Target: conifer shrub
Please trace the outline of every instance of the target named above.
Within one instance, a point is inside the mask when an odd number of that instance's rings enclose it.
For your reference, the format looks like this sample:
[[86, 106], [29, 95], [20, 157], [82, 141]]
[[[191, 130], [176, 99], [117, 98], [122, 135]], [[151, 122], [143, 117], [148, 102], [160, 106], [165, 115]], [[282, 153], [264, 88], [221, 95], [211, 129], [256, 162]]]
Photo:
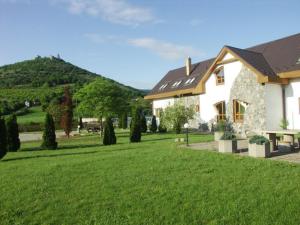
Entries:
[[6, 121], [7, 137], [7, 141], [8, 151], [13, 152], [15, 152], [19, 150], [21, 145], [19, 137], [19, 130], [17, 122], [17, 118], [16, 115], [12, 114], [14, 115], [9, 116]]
[[146, 133], [147, 131], [147, 123], [145, 115], [142, 113], [141, 118], [141, 131], [142, 133]]
[[47, 113], [45, 119], [45, 126], [43, 134], [43, 141], [41, 147], [44, 149], [53, 150], [57, 149], [58, 145], [56, 141], [55, 126], [53, 118], [49, 113]]
[[114, 130], [112, 119], [109, 117], [107, 118], [106, 119], [106, 120], [104, 124], [104, 128], [103, 143], [105, 145], [111, 145], [116, 144], [116, 136]]
[[4, 119], [0, 117], [0, 159], [1, 159], [6, 155], [7, 151], [7, 131], [5, 121]]
[[124, 113], [122, 116], [122, 127], [123, 129], [127, 129], [128, 127], [128, 117], [127, 113]]
[[130, 132], [130, 142], [140, 142], [141, 140], [141, 110], [138, 108], [134, 110], [133, 116], [131, 121]]
[[154, 133], [157, 131], [157, 124], [156, 117], [155, 114], [152, 118], [151, 123], [150, 130], [153, 134]]

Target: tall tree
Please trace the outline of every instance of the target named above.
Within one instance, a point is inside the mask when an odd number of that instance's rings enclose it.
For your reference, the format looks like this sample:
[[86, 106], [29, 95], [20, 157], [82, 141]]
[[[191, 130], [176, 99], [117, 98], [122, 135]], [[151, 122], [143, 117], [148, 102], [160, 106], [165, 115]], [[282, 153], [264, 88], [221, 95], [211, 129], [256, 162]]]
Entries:
[[146, 133], [147, 131], [147, 123], [146, 118], [144, 114], [145, 113], [142, 113], [141, 118], [141, 131], [142, 133]]
[[64, 131], [68, 138], [72, 130], [73, 112], [73, 104], [69, 86], [66, 86], [64, 90], [64, 96], [62, 104], [62, 111], [61, 126], [64, 130]]
[[105, 122], [104, 125], [104, 129], [103, 144], [106, 145], [111, 145], [116, 144], [116, 136], [114, 130], [113, 123], [111, 117], [107, 117]]
[[55, 132], [55, 126], [53, 118], [49, 113], [47, 113], [45, 119], [45, 126], [43, 136], [43, 140], [42, 145], [41, 147], [45, 149], [53, 150], [57, 149], [56, 135]]
[[20, 143], [18, 126], [17, 122], [17, 118], [16, 115], [13, 114], [7, 118], [6, 124], [7, 132], [7, 137], [8, 151], [14, 152], [19, 150], [20, 148], [21, 143]]
[[151, 121], [151, 127], [150, 128], [151, 132], [155, 133], [157, 130], [157, 124], [156, 117], [154, 114]]
[[141, 110], [138, 108], [136, 108], [133, 113], [133, 114], [130, 127], [130, 142], [140, 142], [141, 140]]
[[7, 131], [5, 121], [4, 119], [0, 117], [0, 159], [1, 159], [6, 155], [7, 151]]
[[83, 115], [87, 116], [91, 116], [99, 118], [105, 118], [109, 116], [115, 116], [121, 114], [128, 109], [129, 93], [125, 90], [119, 85], [106, 80], [100, 79], [94, 79], [96, 80], [86, 85], [77, 92], [75, 96], [79, 103], [78, 106], [78, 111]]
[[127, 113], [123, 113], [122, 118], [122, 127], [123, 129], [127, 129], [128, 127], [128, 117]]
[[180, 133], [183, 125], [189, 120], [193, 119], [195, 114], [194, 107], [195, 106], [185, 107], [185, 106], [181, 101], [177, 101], [174, 105], [170, 106], [167, 107], [164, 111], [164, 122], [168, 128], [174, 129], [176, 133]]

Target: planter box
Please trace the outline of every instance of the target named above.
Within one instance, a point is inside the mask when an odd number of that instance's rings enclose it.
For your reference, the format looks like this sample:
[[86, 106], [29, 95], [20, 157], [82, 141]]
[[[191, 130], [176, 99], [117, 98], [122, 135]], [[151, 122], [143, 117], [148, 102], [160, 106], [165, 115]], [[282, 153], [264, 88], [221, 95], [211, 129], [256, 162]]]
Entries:
[[224, 132], [214, 132], [214, 139], [215, 141], [219, 141], [224, 134]]
[[219, 152], [224, 153], [233, 153], [237, 152], [237, 141], [235, 140], [220, 140], [218, 141], [219, 149], [218, 147]]
[[251, 144], [249, 142], [248, 149], [249, 156], [253, 157], [264, 158], [269, 157], [270, 155], [270, 143], [264, 144], [263, 145]]

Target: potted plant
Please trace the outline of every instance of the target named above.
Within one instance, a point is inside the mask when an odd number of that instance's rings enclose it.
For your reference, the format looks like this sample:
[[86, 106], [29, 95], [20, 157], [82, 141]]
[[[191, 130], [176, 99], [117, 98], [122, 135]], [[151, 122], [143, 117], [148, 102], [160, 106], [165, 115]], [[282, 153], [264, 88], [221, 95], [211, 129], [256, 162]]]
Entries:
[[214, 128], [214, 139], [215, 141], [219, 141], [224, 134], [225, 130], [225, 121], [219, 121]]
[[270, 141], [266, 138], [264, 136], [256, 135], [249, 139], [249, 143], [248, 148], [249, 156], [256, 157], [265, 158], [270, 156]]
[[235, 153], [237, 150], [237, 140], [235, 135], [231, 132], [224, 132], [224, 133], [218, 142], [219, 143], [218, 150], [219, 148], [219, 152], [226, 153]]

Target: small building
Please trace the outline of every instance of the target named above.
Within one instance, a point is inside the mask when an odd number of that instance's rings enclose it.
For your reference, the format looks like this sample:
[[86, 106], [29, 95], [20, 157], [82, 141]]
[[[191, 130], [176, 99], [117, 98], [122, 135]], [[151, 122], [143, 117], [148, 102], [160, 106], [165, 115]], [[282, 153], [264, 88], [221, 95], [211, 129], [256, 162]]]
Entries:
[[193, 127], [197, 128], [202, 123], [215, 123], [216, 121], [228, 119], [233, 125], [236, 131], [241, 134], [245, 134], [249, 131], [274, 130], [280, 129], [280, 121], [285, 118], [289, 123], [289, 129], [300, 129], [300, 33], [288, 37], [244, 49], [228, 46], [224, 46], [215, 58], [210, 59], [192, 64], [191, 59], [187, 58], [185, 67], [171, 70], [165, 75], [145, 98], [153, 101], [153, 114], [159, 117], [159, 111], [179, 100], [183, 101], [185, 105], [194, 105], [196, 114], [195, 120], [191, 122]]

